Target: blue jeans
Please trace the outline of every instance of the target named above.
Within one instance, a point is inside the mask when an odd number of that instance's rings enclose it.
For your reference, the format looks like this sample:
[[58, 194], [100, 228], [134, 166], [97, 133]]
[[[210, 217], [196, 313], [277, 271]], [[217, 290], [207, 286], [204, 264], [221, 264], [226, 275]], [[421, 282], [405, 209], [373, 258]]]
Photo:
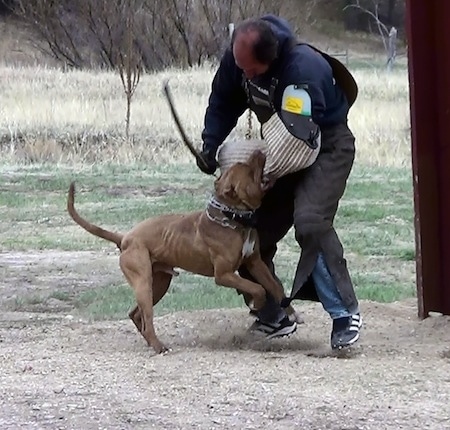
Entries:
[[[332, 319], [351, 316], [353, 314], [345, 307], [340, 294], [330, 274], [322, 253], [320, 253], [315, 266], [311, 275], [315, 286], [318, 297], [323, 307], [329, 314]], [[286, 315], [286, 311], [277, 304], [272, 296], [268, 296], [266, 304], [258, 313], [258, 317], [261, 321], [273, 323], [281, 321]], [[358, 309], [353, 313], [359, 313]]]
[[330, 274], [323, 255], [324, 254], [320, 253], [315, 266], [311, 275], [314, 282], [318, 297], [324, 309], [329, 313], [331, 318], [334, 319], [351, 316], [352, 315], [344, 305], [340, 294]]

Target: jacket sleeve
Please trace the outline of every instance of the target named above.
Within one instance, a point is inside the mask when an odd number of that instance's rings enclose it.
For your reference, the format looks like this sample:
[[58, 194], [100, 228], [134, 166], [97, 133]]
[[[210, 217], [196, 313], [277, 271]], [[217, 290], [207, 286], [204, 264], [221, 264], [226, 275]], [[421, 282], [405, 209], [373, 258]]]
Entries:
[[247, 108], [247, 101], [246, 94], [242, 86], [242, 73], [235, 64], [231, 50], [229, 48], [224, 55], [212, 83], [212, 87], [204, 119], [204, 128], [202, 134], [203, 146], [203, 150], [211, 150], [215, 152], [236, 125], [239, 118]]
[[[320, 124], [327, 108], [326, 104], [325, 89], [333, 85], [333, 76], [331, 68], [328, 63], [321, 55], [307, 46], [304, 51], [296, 55], [287, 67], [283, 82], [287, 86], [293, 84], [306, 85], [306, 89], [311, 98], [312, 104], [312, 119], [316, 124]], [[281, 92], [282, 95], [284, 87]]]

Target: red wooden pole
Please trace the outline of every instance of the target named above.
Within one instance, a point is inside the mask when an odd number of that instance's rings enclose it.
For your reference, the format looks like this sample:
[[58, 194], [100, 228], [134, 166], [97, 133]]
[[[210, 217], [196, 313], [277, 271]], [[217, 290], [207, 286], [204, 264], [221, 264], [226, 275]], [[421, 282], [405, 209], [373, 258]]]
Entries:
[[417, 288], [419, 307], [419, 315], [422, 319], [428, 316], [429, 311], [435, 311], [450, 315], [450, 36], [450, 1], [434, 0], [406, 0], [411, 117], [411, 126], [415, 216], [417, 276]]

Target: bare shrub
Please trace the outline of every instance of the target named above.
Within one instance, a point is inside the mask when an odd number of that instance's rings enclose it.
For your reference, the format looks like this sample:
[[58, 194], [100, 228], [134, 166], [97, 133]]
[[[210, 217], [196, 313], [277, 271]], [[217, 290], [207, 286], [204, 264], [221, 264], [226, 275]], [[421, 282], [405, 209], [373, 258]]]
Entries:
[[[396, 57], [396, 47], [395, 45], [397, 37], [397, 29], [394, 27], [388, 28], [386, 24], [383, 22], [386, 18], [381, 14], [380, 9], [383, 2], [380, 0], [372, 0], [370, 7], [364, 6], [364, 3], [359, 0], [354, 0], [354, 2], [349, 4], [344, 7], [344, 11], [352, 8], [357, 10], [366, 15], [375, 23], [387, 57], [387, 66], [389, 70], [391, 70]], [[389, 2], [390, 9], [396, 5], [395, 0]]]
[[40, 36], [39, 48], [65, 64], [77, 68], [102, 66], [115, 69], [120, 63], [117, 53], [127, 49], [126, 22], [126, 10], [131, 10], [135, 30], [133, 36], [133, 47], [139, 55], [146, 70], [160, 70], [169, 66], [190, 67], [201, 64], [206, 60], [217, 58], [228, 44], [228, 25], [246, 18], [271, 13], [283, 16], [292, 22], [294, 29], [298, 29], [303, 21], [311, 18], [319, 6], [320, 0], [306, 0], [301, 2], [293, 0], [279, 1], [273, 0], [78, 0], [17, 0], [16, 13], [33, 26]]
[[51, 0], [17, 0], [14, 11], [18, 15], [31, 24], [38, 36], [38, 40], [34, 41], [36, 47], [46, 53], [70, 66], [80, 68], [86, 65], [82, 50], [85, 42], [77, 37], [77, 36], [83, 33], [78, 32], [75, 24], [76, 20], [76, 12], [72, 7], [72, 0], [62, 0], [58, 2]]
[[139, 82], [141, 74], [141, 58], [137, 52], [134, 45], [134, 41], [136, 37], [136, 29], [134, 19], [135, 8], [131, 7], [135, 5], [135, 0], [126, 0], [124, 15], [125, 17], [125, 46], [118, 51], [118, 70], [125, 93], [127, 105], [125, 123], [126, 123], [125, 134], [127, 141], [129, 141], [130, 135], [131, 102]]

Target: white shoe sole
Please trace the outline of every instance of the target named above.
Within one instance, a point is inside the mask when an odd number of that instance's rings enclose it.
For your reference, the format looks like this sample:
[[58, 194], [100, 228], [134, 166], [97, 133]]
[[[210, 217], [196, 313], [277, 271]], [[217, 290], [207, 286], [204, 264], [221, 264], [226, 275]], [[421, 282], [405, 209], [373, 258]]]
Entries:
[[275, 338], [288, 336], [296, 331], [297, 327], [297, 322], [292, 325], [286, 326], [266, 336], [267, 339], [271, 339]]

